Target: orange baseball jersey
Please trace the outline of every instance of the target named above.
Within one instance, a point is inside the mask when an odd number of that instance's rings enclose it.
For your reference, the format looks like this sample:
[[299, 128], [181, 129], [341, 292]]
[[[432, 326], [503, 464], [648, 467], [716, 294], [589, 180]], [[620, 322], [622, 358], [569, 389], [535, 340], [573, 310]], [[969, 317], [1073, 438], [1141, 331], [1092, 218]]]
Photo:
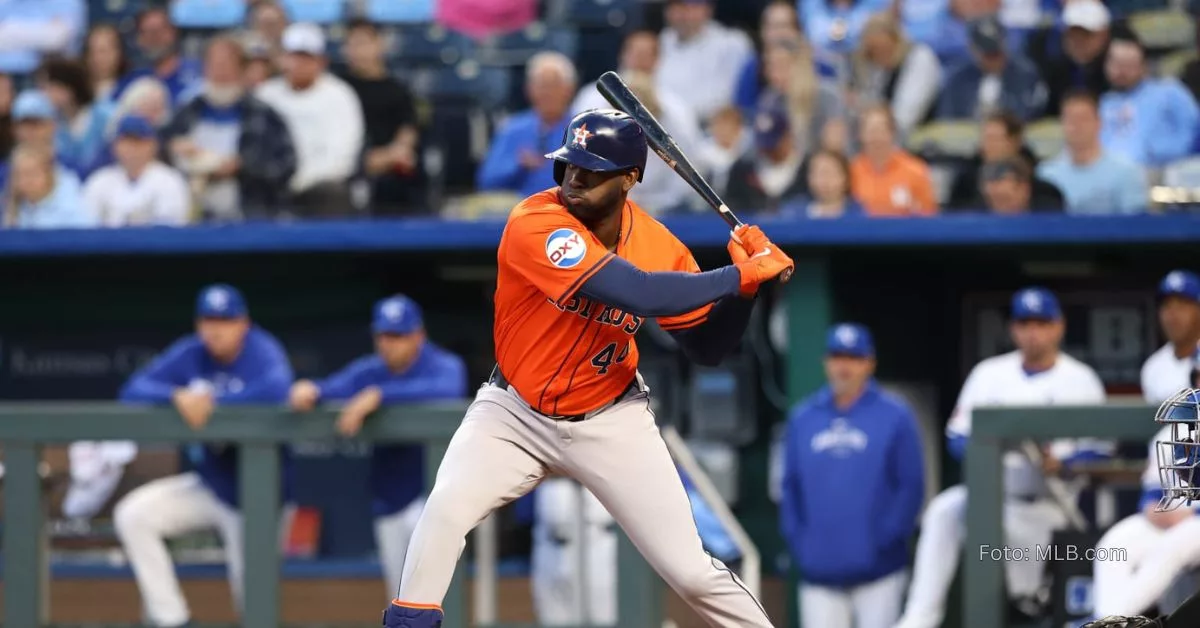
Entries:
[[[581, 285], [617, 255], [646, 272], [674, 271], [697, 272], [701, 271], [688, 248], [656, 220], [630, 200], [623, 209], [620, 240], [611, 252], [558, 201], [558, 187], [529, 196], [512, 210], [499, 245], [494, 332], [496, 358], [500, 371], [526, 402], [543, 414], [554, 416], [587, 413], [611, 401], [632, 382], [639, 361], [634, 336], [644, 322], [644, 318], [598, 303], [578, 294]], [[703, 323], [712, 304], [686, 314], [656, 319], [664, 330], [678, 330]]]

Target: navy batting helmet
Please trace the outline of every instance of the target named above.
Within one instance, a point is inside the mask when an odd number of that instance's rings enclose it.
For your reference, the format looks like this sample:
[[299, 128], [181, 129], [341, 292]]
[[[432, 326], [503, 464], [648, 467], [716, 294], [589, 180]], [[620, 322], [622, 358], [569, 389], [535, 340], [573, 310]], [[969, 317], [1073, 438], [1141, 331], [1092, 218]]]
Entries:
[[544, 156], [555, 161], [554, 174], [555, 181], [561, 186], [567, 163], [583, 169], [593, 171], [615, 171], [638, 168], [638, 181], [642, 180], [647, 158], [647, 143], [644, 131], [629, 115], [614, 109], [593, 109], [579, 113], [573, 118], [566, 129], [561, 148]]

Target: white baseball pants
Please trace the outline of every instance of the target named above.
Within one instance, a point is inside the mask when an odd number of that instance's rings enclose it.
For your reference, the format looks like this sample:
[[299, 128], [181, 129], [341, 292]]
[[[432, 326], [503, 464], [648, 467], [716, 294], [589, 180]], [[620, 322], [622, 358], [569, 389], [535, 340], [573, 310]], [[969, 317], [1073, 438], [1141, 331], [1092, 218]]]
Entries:
[[[945, 490], [930, 501], [922, 518], [922, 528], [917, 546], [913, 576], [903, 615], [897, 624], [897, 628], [939, 628], [944, 617], [946, 598], [963, 554], [966, 531], [965, 518], [968, 492], [965, 485], [956, 485]], [[1053, 501], [1045, 499], [1029, 502], [1007, 498], [1004, 505], [1004, 543], [1012, 548], [1021, 550], [1025, 560], [1005, 562], [1007, 591], [1012, 597], [1030, 596], [1041, 586], [1045, 565], [1035, 549], [1048, 546], [1054, 531], [1067, 525], [1067, 517]], [[980, 552], [981, 548], [970, 548], [972, 552]], [[982, 560], [976, 554], [970, 560]]]
[[800, 608], [801, 628], [890, 628], [899, 618], [908, 579], [907, 570], [903, 569], [871, 582], [851, 587], [833, 587], [804, 583], [799, 586], [798, 600]]
[[413, 532], [425, 503], [425, 498], [421, 495], [403, 509], [390, 515], [376, 518], [374, 522], [374, 529], [378, 555], [387, 588], [387, 601], [392, 600], [399, 588], [406, 552]]
[[1154, 605], [1184, 571], [1200, 564], [1200, 516], [1193, 516], [1167, 529], [1158, 528], [1144, 514], [1138, 513], [1121, 520], [1106, 532], [1097, 545], [1097, 552], [1093, 565], [1093, 588], [1094, 614], [1098, 616], [1117, 615], [1140, 615]]

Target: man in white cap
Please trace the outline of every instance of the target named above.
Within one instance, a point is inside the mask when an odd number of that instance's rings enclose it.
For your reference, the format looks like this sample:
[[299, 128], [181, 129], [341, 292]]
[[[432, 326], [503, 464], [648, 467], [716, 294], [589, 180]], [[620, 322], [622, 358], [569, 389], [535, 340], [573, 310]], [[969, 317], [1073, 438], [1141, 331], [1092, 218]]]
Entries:
[[292, 208], [300, 216], [341, 216], [352, 212], [349, 180], [356, 171], [364, 142], [364, 121], [359, 99], [351, 87], [327, 71], [326, 40], [319, 26], [309, 23], [296, 23], [288, 26], [283, 35], [283, 76], [264, 81], [255, 94], [279, 113], [287, 125], [293, 138], [298, 160], [297, 168], [288, 185], [293, 197]]
[[1029, 46], [1031, 57], [1041, 70], [1048, 90], [1047, 115], [1059, 115], [1065, 94], [1082, 89], [1098, 96], [1110, 88], [1104, 70], [1104, 63], [1109, 43], [1114, 33], [1127, 32], [1127, 27], [1119, 23], [1113, 23], [1109, 10], [1101, 0], [1066, 0], [1061, 16], [1061, 25], [1052, 26], [1044, 32], [1044, 39], [1035, 35]]

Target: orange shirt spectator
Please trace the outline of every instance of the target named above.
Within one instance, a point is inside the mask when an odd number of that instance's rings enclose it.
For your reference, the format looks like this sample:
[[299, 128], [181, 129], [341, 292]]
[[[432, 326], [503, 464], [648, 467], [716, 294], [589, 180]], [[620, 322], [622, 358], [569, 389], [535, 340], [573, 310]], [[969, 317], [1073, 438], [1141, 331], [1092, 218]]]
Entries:
[[924, 161], [898, 148], [895, 143], [895, 126], [890, 112], [887, 108], [873, 107], [864, 112], [860, 122], [862, 151], [851, 163], [852, 194], [869, 216], [928, 216], [938, 214], [938, 205], [929, 168]]

